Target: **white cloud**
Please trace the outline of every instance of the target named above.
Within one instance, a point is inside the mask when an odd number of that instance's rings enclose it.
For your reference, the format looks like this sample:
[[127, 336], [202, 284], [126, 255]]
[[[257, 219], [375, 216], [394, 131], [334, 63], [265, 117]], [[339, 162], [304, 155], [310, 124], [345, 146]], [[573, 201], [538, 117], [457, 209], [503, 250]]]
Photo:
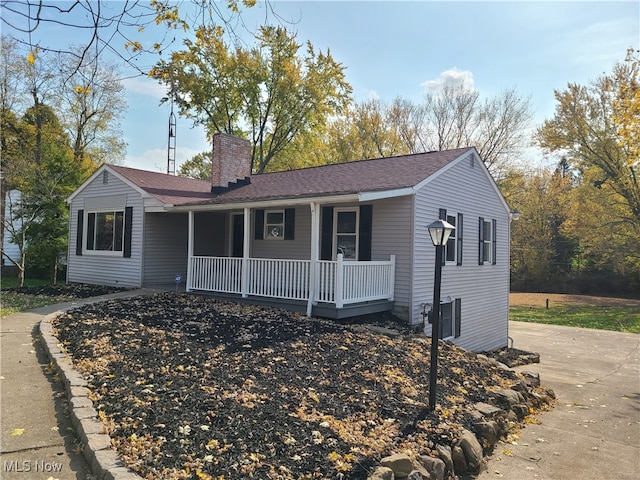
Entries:
[[124, 166], [134, 168], [145, 170], [165, 173], [167, 168], [167, 149], [156, 149], [145, 150], [141, 155], [127, 155], [123, 163]]
[[[167, 169], [167, 150], [157, 148], [144, 151], [141, 155], [127, 155], [122, 166], [157, 172], [166, 173]], [[176, 150], [176, 157], [175, 168], [177, 173], [182, 163], [205, 150], [197, 150], [189, 148], [182, 148], [178, 147]]]
[[132, 94], [148, 96], [159, 100], [165, 96], [167, 92], [167, 87], [152, 79], [145, 77], [126, 78], [122, 82], [129, 94]]
[[472, 71], [460, 70], [455, 67], [441, 73], [437, 79], [424, 81], [421, 85], [424, 89], [426, 93], [432, 94], [436, 94], [442, 91], [447, 86], [456, 88], [461, 87], [470, 90], [474, 89], [474, 81]]

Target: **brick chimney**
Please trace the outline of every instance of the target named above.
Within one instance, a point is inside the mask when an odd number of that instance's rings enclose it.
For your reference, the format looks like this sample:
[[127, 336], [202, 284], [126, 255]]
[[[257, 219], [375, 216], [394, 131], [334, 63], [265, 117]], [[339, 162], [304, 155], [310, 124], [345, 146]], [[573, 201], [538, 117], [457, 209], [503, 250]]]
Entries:
[[211, 190], [213, 194], [220, 193], [231, 188], [235, 188], [250, 183], [252, 151], [251, 144], [248, 140], [242, 139], [226, 133], [215, 133], [213, 137], [212, 170], [212, 186]]

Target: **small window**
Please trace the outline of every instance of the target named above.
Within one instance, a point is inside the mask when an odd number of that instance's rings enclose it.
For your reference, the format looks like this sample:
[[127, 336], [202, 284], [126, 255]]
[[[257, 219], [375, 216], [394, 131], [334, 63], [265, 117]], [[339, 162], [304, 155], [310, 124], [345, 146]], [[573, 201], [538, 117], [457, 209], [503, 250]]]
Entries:
[[284, 210], [267, 210], [265, 213], [264, 238], [267, 239], [276, 239], [280, 240], [284, 239], [285, 227], [285, 215]]
[[491, 220], [486, 220], [480, 216], [479, 221], [479, 263], [480, 265], [488, 263], [495, 265], [496, 264], [497, 250], [497, 222], [495, 219]]
[[454, 337], [453, 313], [452, 302], [448, 302], [446, 303], [441, 303], [440, 309], [441, 309], [440, 339], [446, 339]]
[[449, 339], [461, 337], [461, 298], [457, 298], [452, 301], [441, 303], [441, 311], [440, 338], [442, 339]]
[[456, 238], [457, 226], [457, 218], [456, 214], [448, 213], [447, 212], [446, 221], [455, 227], [456, 229], [452, 231], [446, 245], [445, 252], [445, 257], [446, 263], [454, 264], [456, 263], [457, 243]]

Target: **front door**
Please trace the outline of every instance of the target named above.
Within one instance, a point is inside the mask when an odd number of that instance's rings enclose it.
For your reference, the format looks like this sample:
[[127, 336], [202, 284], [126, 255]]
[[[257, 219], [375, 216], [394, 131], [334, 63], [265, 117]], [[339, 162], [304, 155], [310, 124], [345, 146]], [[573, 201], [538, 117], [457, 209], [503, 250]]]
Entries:
[[244, 214], [233, 214], [232, 217], [232, 257], [243, 257], [244, 228]]

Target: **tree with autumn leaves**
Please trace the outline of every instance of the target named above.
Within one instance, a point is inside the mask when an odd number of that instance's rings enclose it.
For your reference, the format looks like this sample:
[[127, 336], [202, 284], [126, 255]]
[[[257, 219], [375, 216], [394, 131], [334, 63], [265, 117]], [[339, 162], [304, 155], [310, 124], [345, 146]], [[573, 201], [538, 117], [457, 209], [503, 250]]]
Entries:
[[193, 120], [195, 124], [204, 126], [209, 136], [217, 132], [223, 132], [249, 139], [252, 144], [252, 171], [263, 174], [273, 159], [279, 156], [298, 137], [321, 131], [329, 118], [342, 112], [350, 101], [351, 88], [345, 79], [344, 67], [333, 58], [329, 52], [318, 52], [307, 42], [304, 56], [298, 53], [302, 46], [296, 41], [295, 36], [282, 27], [264, 26], [259, 29], [256, 44], [247, 48], [240, 45], [230, 46], [225, 39], [224, 30], [218, 26], [203, 26], [196, 31], [194, 40], [185, 40], [185, 50], [174, 52], [169, 61], [162, 60], [150, 71], [150, 75], [166, 86], [169, 93], [167, 98], [175, 101], [181, 114]]
[[68, 232], [68, 211], [66, 199], [95, 169], [100, 162], [117, 162], [124, 155], [124, 146], [116, 127], [124, 109], [121, 97], [122, 86], [117, 80], [113, 68], [96, 61], [95, 57], [85, 56], [85, 64], [78, 65], [37, 49], [25, 51], [10, 37], [2, 36], [3, 67], [0, 71], [0, 99], [2, 190], [2, 206], [0, 214], [3, 236], [7, 235], [17, 248], [18, 254], [1, 250], [4, 262], [15, 266], [18, 271], [18, 284], [22, 285], [27, 267], [50, 275], [54, 283], [59, 266], [66, 252]]
[[[625, 60], [614, 65], [611, 73], [603, 75], [587, 85], [569, 84], [565, 90], [555, 92], [557, 104], [554, 117], [544, 122], [535, 135], [535, 141], [547, 152], [558, 156], [564, 164], [563, 170], [571, 176], [571, 182], [562, 194], [564, 199], [554, 215], [561, 220], [557, 227], [559, 232], [574, 245], [568, 280], [595, 292], [607, 289], [631, 293], [640, 289], [640, 187], [638, 182], [640, 173], [640, 56], [638, 51], [629, 50]], [[537, 199], [533, 193], [528, 199], [522, 199], [519, 208], [526, 211]], [[518, 225], [514, 229], [516, 245], [518, 240]]]

